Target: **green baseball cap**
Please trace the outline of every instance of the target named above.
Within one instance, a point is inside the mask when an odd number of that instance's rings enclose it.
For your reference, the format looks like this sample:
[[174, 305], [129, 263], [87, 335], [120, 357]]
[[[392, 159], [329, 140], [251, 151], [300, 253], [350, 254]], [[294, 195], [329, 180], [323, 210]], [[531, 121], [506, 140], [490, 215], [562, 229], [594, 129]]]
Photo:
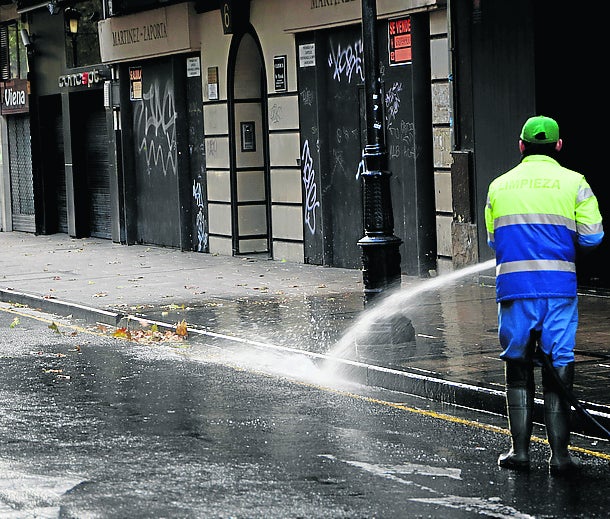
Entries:
[[538, 143], [540, 144], [555, 143], [559, 140], [559, 128], [557, 122], [552, 118], [544, 116], [535, 116], [528, 119], [523, 126], [520, 136], [521, 140], [531, 143]]

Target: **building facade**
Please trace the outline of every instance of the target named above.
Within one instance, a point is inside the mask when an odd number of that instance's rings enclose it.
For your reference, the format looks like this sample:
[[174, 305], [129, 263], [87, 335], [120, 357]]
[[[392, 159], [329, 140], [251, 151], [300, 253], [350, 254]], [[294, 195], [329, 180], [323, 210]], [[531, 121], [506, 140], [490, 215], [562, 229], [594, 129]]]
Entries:
[[[14, 18], [1, 24], [11, 35], [7, 44], [24, 50], [27, 57], [27, 76], [23, 79], [12, 78], [4, 82], [4, 89], [18, 81], [26, 82], [28, 106], [18, 114], [7, 113], [3, 104], [3, 158], [3, 229], [47, 234], [61, 232], [75, 237], [92, 236], [118, 240], [119, 228], [114, 218], [116, 199], [110, 190], [117, 185], [115, 179], [111, 179], [113, 157], [110, 153], [107, 114], [104, 104], [103, 89], [106, 80], [110, 79], [110, 68], [99, 62], [99, 47], [90, 45], [93, 40], [97, 43], [97, 20], [101, 14], [101, 2], [87, 1], [81, 7], [83, 19], [79, 36], [80, 52], [73, 34], [67, 30], [68, 19], [58, 7], [15, 5]], [[10, 65], [13, 52], [3, 53]]]
[[[360, 6], [356, 0], [328, 5], [294, 1], [288, 10], [285, 2], [268, 0], [240, 3], [224, 2], [221, 9], [209, 9], [201, 4], [180, 3], [160, 8], [111, 16], [100, 22], [101, 61], [116, 68], [121, 101], [113, 107], [120, 115], [124, 150], [130, 147], [128, 133], [137, 141], [132, 164], [123, 163], [136, 174], [138, 208], [128, 211], [127, 241], [171, 245], [220, 254], [266, 254], [270, 258], [358, 269], [361, 263], [358, 241], [363, 235], [361, 169], [365, 134]], [[390, 113], [386, 119], [397, 232], [403, 241], [401, 256], [404, 273], [426, 276], [437, 267], [433, 158], [430, 27], [446, 37], [443, 9], [435, 18], [436, 2], [380, 2], [378, 28], [385, 101]], [[195, 159], [197, 172], [186, 166], [176, 168], [178, 182], [159, 191], [158, 186], [172, 176], [163, 170], [143, 197], [144, 180], [155, 174], [150, 162], [158, 157], [135, 124], [133, 110], [167, 115], [165, 100], [169, 98], [178, 122], [186, 118], [202, 120], [203, 128], [195, 128], [196, 120], [188, 121], [190, 136], [181, 131], [162, 140], [177, 155], [167, 162], [174, 168], [183, 154]], [[403, 50], [409, 57], [390, 61], [390, 43], [409, 40]], [[175, 221], [160, 213], [155, 194], [166, 197], [173, 192], [169, 200]], [[164, 129], [175, 131], [173, 122], [160, 120], [150, 128], [158, 139]], [[160, 84], [172, 77], [194, 86], [178, 95], [175, 84]], [[437, 54], [445, 63], [434, 68], [443, 72], [447, 92], [447, 52]], [[169, 69], [154, 70], [161, 62], [177, 62], [174, 75]], [[185, 115], [181, 117], [175, 99], [186, 100]], [[402, 34], [390, 34], [390, 27], [401, 27]], [[160, 229], [169, 229], [167, 238], [160, 237]], [[149, 124], [149, 118], [138, 118], [140, 124]], [[171, 240], [182, 232], [184, 241]], [[134, 99], [133, 90], [141, 92], [141, 98]]]
[[[39, 3], [28, 0], [4, 1], [1, 22], [5, 27], [15, 23], [35, 36], [27, 77], [4, 77], [5, 88], [15, 78], [29, 89], [27, 111], [2, 114], [3, 231], [64, 232], [73, 237], [96, 236], [127, 244], [144, 243], [225, 255], [261, 255], [274, 259], [356, 269], [362, 265], [358, 240], [363, 237], [362, 149], [366, 144], [361, 1], [268, 0], [169, 2], [125, 0]], [[376, 43], [378, 50], [395, 235], [400, 239], [401, 272], [423, 278], [490, 258], [482, 217], [486, 187], [491, 179], [518, 161], [516, 137], [524, 118], [537, 111], [555, 115], [574, 144], [566, 149], [567, 164], [584, 172], [595, 169], [582, 137], [569, 128], [584, 125], [590, 114], [563, 100], [575, 96], [594, 110], [580, 74], [567, 74], [566, 64], [540, 42], [561, 40], [560, 23], [571, 16], [562, 2], [519, 0], [507, 6], [484, 0], [465, 3], [436, 0], [377, 0]], [[81, 37], [67, 34], [68, 9], [84, 13], [79, 20], [95, 24], [98, 56], [82, 57]], [[601, 288], [610, 286], [603, 264], [609, 253], [604, 246], [595, 260], [584, 259], [583, 285]], [[17, 185], [31, 186], [32, 204], [24, 203], [26, 218], [20, 217]], [[575, 31], [582, 51], [593, 37], [580, 17]], [[591, 180], [604, 213], [609, 203], [594, 174]], [[31, 135], [31, 165], [16, 148], [27, 147], [27, 132]]]

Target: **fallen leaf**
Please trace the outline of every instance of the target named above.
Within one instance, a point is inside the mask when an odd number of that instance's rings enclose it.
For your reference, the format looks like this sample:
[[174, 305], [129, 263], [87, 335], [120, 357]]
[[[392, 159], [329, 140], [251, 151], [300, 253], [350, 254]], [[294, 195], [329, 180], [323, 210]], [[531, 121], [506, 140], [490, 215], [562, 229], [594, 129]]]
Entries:
[[49, 326], [48, 324], [48, 328], [55, 332], [59, 334], [61, 334], [61, 332], [58, 327], [58, 325], [54, 322], [52, 322]]
[[176, 325], [176, 334], [182, 337], [186, 337], [188, 335], [187, 324], [185, 320], [182, 320], [181, 322]]
[[130, 340], [132, 339], [131, 333], [127, 328], [123, 327], [121, 328], [117, 328], [113, 334], [114, 337], [120, 338], [124, 338]]
[[170, 310], [175, 309], [183, 309], [185, 308], [184, 304], [180, 305], [172, 304], [168, 305], [165, 305], [165, 309], [166, 308]]
[[106, 297], [107, 295], [108, 294], [104, 292], [100, 292], [95, 294], [94, 293], [93, 297]]
[[15, 317], [11, 323], [10, 326], [10, 328], [14, 328], [21, 323], [18, 317]]

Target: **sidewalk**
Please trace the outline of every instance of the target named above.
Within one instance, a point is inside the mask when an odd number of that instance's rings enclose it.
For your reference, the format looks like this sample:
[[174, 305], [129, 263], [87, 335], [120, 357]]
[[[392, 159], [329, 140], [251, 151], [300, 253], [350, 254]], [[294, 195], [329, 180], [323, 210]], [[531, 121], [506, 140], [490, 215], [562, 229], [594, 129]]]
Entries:
[[[360, 382], [505, 415], [503, 362], [498, 357], [496, 310], [493, 287], [487, 282], [494, 270], [474, 272], [467, 276], [452, 275], [426, 280], [403, 278], [403, 289], [374, 310], [364, 311], [362, 273], [358, 270], [330, 268], [249, 257], [226, 257], [151, 246], [126, 246], [95, 238], [73, 239], [66, 235], [36, 236], [26, 233], [0, 232], [1, 262], [0, 301], [24, 304], [47, 312], [120, 327], [136, 318], [151, 320], [169, 328], [184, 319], [193, 335], [217, 334], [245, 338], [260, 347], [271, 346], [299, 352], [325, 362], [334, 363]], [[610, 296], [583, 293], [580, 297], [580, 312], [574, 393], [595, 419], [610, 429]], [[366, 322], [378, 333], [396, 316], [399, 327], [411, 322], [414, 341], [396, 340], [386, 344], [358, 334]], [[599, 436], [593, 426], [576, 413], [572, 430]], [[542, 422], [541, 393], [538, 386], [536, 421]]]

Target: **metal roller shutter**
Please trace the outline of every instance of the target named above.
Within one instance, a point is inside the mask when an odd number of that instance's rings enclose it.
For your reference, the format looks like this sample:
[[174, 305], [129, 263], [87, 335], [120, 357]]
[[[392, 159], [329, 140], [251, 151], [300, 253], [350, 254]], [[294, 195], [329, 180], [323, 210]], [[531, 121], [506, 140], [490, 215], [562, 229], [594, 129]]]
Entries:
[[87, 176], [89, 203], [90, 236], [111, 239], [111, 210], [108, 150], [109, 146], [104, 108], [100, 104], [88, 115], [85, 129], [86, 133], [85, 140], [86, 145], [85, 168]]
[[52, 133], [55, 139], [55, 148], [60, 155], [61, 161], [56, 161], [56, 168], [55, 172], [56, 178], [56, 193], [57, 215], [57, 231], [63, 233], [68, 233], [67, 207], [66, 180], [65, 170], [63, 162], [63, 122], [61, 114], [57, 114], [53, 124], [55, 131]]
[[28, 115], [14, 115], [7, 118], [9, 145], [9, 165], [11, 189], [11, 203], [13, 230], [28, 232], [35, 232], [35, 212], [33, 179], [30, 138], [30, 121]]

